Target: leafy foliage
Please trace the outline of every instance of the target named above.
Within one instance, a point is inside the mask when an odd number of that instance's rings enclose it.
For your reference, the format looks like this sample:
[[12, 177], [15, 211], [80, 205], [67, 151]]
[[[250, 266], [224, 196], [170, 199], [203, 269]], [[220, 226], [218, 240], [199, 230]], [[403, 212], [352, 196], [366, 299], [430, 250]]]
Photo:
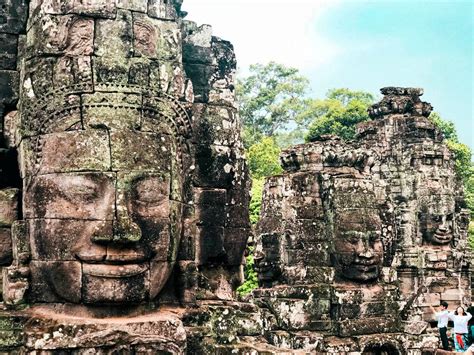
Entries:
[[468, 209], [470, 210], [470, 215], [471, 221], [469, 226], [468, 239], [468, 243], [472, 251], [474, 252], [474, 166], [471, 162], [470, 175], [465, 182], [464, 187], [465, 185], [465, 197]]
[[446, 143], [449, 149], [454, 153], [455, 161], [455, 169], [457, 174], [462, 180], [465, 184], [469, 180], [472, 175], [471, 160], [471, 156], [472, 154], [470, 148], [466, 145], [453, 140], [447, 140]]
[[367, 110], [374, 100], [373, 94], [360, 91], [353, 91], [346, 89], [333, 89], [328, 92], [326, 99], [320, 100], [313, 100], [308, 106], [306, 111], [302, 116], [302, 121], [309, 121], [309, 118], [314, 118], [309, 127], [309, 131], [305, 138], [306, 141], [317, 141], [324, 135], [332, 134], [340, 137], [345, 140], [349, 140], [355, 138], [355, 125], [361, 122], [370, 120]]
[[305, 105], [304, 95], [308, 88], [309, 83], [308, 79], [300, 75], [297, 69], [288, 67], [271, 61], [268, 65], [256, 64], [250, 66], [250, 76], [238, 80], [237, 85], [237, 94], [240, 106], [240, 115], [242, 118], [244, 126], [244, 131], [243, 138], [245, 147], [247, 148], [259, 141], [263, 137], [272, 137], [280, 130], [285, 128], [289, 123], [294, 122], [304, 109]]
[[[472, 177], [473, 171], [471, 163], [471, 159], [472, 153], [469, 147], [463, 143], [459, 142], [455, 126], [453, 122], [443, 119], [437, 112], [432, 112], [429, 118], [434, 124], [443, 134], [446, 140], [446, 143], [449, 149], [454, 153], [455, 161], [455, 168], [457, 175], [461, 178], [465, 185], [466, 191], [468, 188], [468, 182]], [[471, 182], [472, 189], [474, 189]]]
[[468, 207], [470, 211], [470, 215], [471, 219], [474, 219], [474, 166], [472, 162], [471, 161], [470, 171], [470, 175], [465, 182], [464, 187], [465, 185], [465, 198], [467, 206]]
[[442, 132], [445, 138], [445, 139], [449, 140], [458, 141], [458, 139], [456, 129], [454, 123], [451, 121], [446, 120], [441, 117], [438, 112], [432, 112], [429, 117], [430, 121], [432, 121], [435, 126]]
[[252, 184], [250, 208], [250, 218], [252, 224], [257, 224], [260, 214], [262, 194], [265, 177], [275, 175], [281, 173], [283, 170], [280, 165], [279, 160], [280, 149], [276, 144], [274, 139], [270, 137], [264, 137], [261, 141], [253, 145], [248, 149], [247, 156], [252, 180]]
[[264, 178], [253, 178], [252, 180], [251, 199], [249, 209], [250, 217], [250, 221], [253, 226], [259, 221], [261, 207], [263, 188], [265, 180]]
[[252, 145], [248, 150], [247, 156], [250, 170], [252, 177], [256, 178], [260, 178], [281, 173], [282, 171], [279, 160], [280, 148], [276, 144], [274, 139], [270, 137], [264, 137], [258, 142]]
[[244, 296], [250, 293], [254, 289], [258, 287], [258, 281], [257, 274], [255, 270], [254, 265], [253, 247], [248, 247], [248, 256], [246, 257], [245, 274], [245, 281], [242, 285], [237, 288], [237, 292], [240, 296]]

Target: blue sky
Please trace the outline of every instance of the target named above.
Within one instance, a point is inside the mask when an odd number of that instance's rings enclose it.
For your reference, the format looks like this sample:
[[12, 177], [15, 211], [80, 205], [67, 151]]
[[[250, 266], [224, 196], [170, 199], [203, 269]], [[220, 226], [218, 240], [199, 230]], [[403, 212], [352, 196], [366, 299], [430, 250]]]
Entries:
[[311, 82], [312, 96], [321, 97], [331, 88], [345, 87], [356, 90], [364, 90], [378, 95], [381, 86], [411, 86], [424, 88], [425, 93], [422, 99], [431, 103], [442, 117], [455, 122], [461, 141], [467, 144], [474, 150], [473, 87], [473, 2], [460, 0], [441, 1], [413, 0], [386, 1], [338, 0], [184, 0], [183, 9], [189, 12], [188, 19], [213, 25], [215, 34], [234, 43], [239, 64], [239, 70], [244, 73], [249, 64], [273, 60], [299, 69]]

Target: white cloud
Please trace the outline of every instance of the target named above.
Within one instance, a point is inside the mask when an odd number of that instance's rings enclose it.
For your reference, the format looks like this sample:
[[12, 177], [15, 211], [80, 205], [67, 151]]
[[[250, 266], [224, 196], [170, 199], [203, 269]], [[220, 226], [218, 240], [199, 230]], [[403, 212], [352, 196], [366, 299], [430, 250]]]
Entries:
[[183, 10], [190, 12], [187, 18], [200, 24], [212, 24], [214, 35], [230, 41], [234, 44], [239, 66], [242, 70], [252, 63], [265, 63], [273, 60], [305, 71], [313, 70], [329, 62], [342, 51], [342, 47], [330, 41], [316, 30], [316, 22], [328, 11], [339, 4], [339, 0], [250, 0], [185, 0]]

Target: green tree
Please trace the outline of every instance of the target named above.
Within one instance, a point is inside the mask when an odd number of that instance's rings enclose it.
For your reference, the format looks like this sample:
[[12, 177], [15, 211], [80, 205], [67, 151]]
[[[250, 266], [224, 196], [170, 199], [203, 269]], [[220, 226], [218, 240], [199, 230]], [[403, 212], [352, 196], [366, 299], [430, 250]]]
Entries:
[[[470, 211], [471, 219], [472, 220], [474, 220], [474, 166], [472, 162], [471, 161], [470, 170], [470, 174], [468, 178], [466, 180], [464, 185], [465, 187], [465, 197], [467, 206]], [[473, 227], [473, 233], [474, 231], [474, 225]]]
[[468, 146], [460, 142], [458, 139], [457, 131], [453, 122], [442, 118], [437, 112], [432, 112], [429, 117], [430, 121], [444, 134], [445, 142], [449, 149], [454, 153], [455, 161], [455, 167], [457, 175], [461, 178], [465, 185], [466, 191], [468, 188], [468, 182], [472, 175], [473, 171], [471, 161], [472, 152]]
[[262, 200], [263, 189], [265, 180], [265, 178], [252, 178], [251, 200], [249, 206], [250, 221], [252, 225], [256, 225], [260, 217], [260, 213]]
[[260, 178], [280, 173], [282, 170], [279, 160], [280, 149], [273, 138], [269, 137], [263, 137], [260, 141], [253, 145], [248, 149], [247, 156], [250, 172], [253, 178]]
[[457, 132], [454, 123], [451, 121], [446, 120], [441, 117], [438, 112], [432, 112], [429, 117], [429, 119], [443, 134], [445, 138], [445, 139], [449, 140], [458, 141]]
[[238, 287], [236, 291], [240, 296], [244, 296], [248, 294], [253, 290], [258, 287], [258, 280], [254, 265], [253, 248], [254, 247], [250, 247], [247, 249], [249, 253], [246, 259], [246, 263], [244, 272], [245, 276], [245, 281], [242, 285]]
[[252, 224], [256, 224], [259, 219], [263, 187], [265, 177], [275, 175], [280, 173], [284, 170], [281, 167], [279, 160], [280, 149], [273, 138], [269, 137], [264, 137], [261, 141], [251, 146], [247, 152], [247, 156], [250, 172], [252, 179], [252, 188], [251, 192], [252, 196], [250, 204], [250, 216]]
[[277, 132], [286, 128], [288, 124], [298, 121], [298, 117], [304, 110], [306, 101], [304, 97], [309, 85], [308, 79], [300, 75], [298, 70], [273, 62], [264, 65], [256, 64], [250, 66], [250, 75], [237, 81], [237, 94], [239, 102], [239, 111], [244, 125], [243, 134], [244, 145], [247, 148], [256, 143], [263, 137], [273, 137]]
[[319, 99], [313, 100], [307, 104], [307, 110], [300, 116], [302, 122], [310, 122], [308, 133], [305, 138], [306, 141], [315, 141], [320, 139], [324, 135], [331, 134], [336, 135], [346, 140], [354, 139], [355, 135], [355, 125], [370, 119], [366, 109], [374, 102], [374, 96], [369, 93], [361, 91], [352, 91], [348, 89], [333, 89], [328, 92], [325, 99], [321, 100]]

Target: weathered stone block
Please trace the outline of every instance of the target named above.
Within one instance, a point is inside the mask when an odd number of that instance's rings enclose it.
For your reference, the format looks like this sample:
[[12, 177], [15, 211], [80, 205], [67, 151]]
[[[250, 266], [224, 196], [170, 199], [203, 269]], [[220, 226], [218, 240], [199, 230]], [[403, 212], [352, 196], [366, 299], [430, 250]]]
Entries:
[[73, 12], [82, 15], [101, 18], [115, 18], [117, 11], [117, 0], [74, 0]]
[[197, 64], [210, 65], [213, 63], [212, 52], [211, 47], [205, 47], [193, 44], [194, 43], [183, 43], [183, 60], [185, 65], [190, 64]]
[[139, 109], [142, 103], [142, 96], [138, 94], [112, 93], [96, 93], [92, 94], [87, 94], [82, 96], [84, 125], [91, 127], [106, 127], [109, 129], [127, 129], [131, 130], [140, 127], [141, 113]]
[[26, 0], [4, 0], [0, 9], [0, 32], [15, 34], [19, 34], [23, 31], [25, 27], [28, 14], [28, 5]]
[[150, 58], [171, 61], [179, 60], [181, 57], [181, 44], [179, 40], [181, 37], [181, 32], [178, 26], [175, 22], [157, 20], [136, 12], [133, 17], [133, 41], [134, 55], [139, 56], [144, 56]]
[[148, 0], [148, 14], [150, 17], [167, 20], [173, 20], [177, 19], [178, 15], [174, 2], [165, 0]]
[[187, 77], [189, 77], [193, 83], [195, 99], [195, 103], [207, 103], [209, 100], [209, 95], [211, 83], [212, 76], [214, 72], [215, 68], [213, 66], [198, 64], [185, 63], [185, 69]]
[[[178, 165], [177, 144], [173, 136], [169, 136], [165, 134], [143, 133], [135, 131], [113, 131], [110, 133], [112, 164], [112, 170], [139, 171], [153, 171], [168, 175], [175, 179], [179, 178], [176, 176], [172, 176], [171, 168]], [[127, 149], [129, 142], [133, 142], [134, 146], [133, 151]]]
[[203, 145], [200, 144], [195, 147], [196, 167], [194, 178], [195, 186], [206, 187], [227, 188], [231, 187], [235, 172], [244, 159], [239, 159], [238, 154], [235, 150], [227, 146]]
[[21, 266], [27, 264], [31, 257], [31, 252], [28, 226], [27, 222], [23, 220], [13, 222], [11, 229], [12, 247], [13, 255], [13, 259], [16, 266]]
[[307, 266], [303, 267], [299, 266], [285, 266], [283, 273], [289, 285], [298, 284], [328, 284], [334, 281], [334, 268], [330, 267], [312, 266]]
[[148, 2], [148, 0], [117, 0], [117, 8], [122, 9], [139, 12], [143, 12], [143, 13], [147, 12]]
[[31, 276], [30, 287], [28, 297], [30, 302], [39, 303], [62, 302], [66, 301], [76, 303], [80, 302], [81, 298], [82, 270], [81, 263], [77, 261], [64, 262], [46, 261], [30, 261]]
[[3, 285], [2, 289], [3, 293], [3, 300], [6, 306], [13, 308], [24, 303], [25, 301], [25, 294], [29, 286], [28, 279], [29, 274], [30, 270], [28, 267], [23, 267], [13, 265], [2, 269], [3, 278], [2, 276]]
[[227, 262], [228, 265], [239, 265], [243, 264], [243, 258], [244, 252], [246, 248], [248, 239], [252, 233], [250, 228], [226, 228], [224, 232], [224, 248], [226, 252]]
[[28, 32], [27, 41], [27, 51], [30, 56], [47, 55], [56, 55], [63, 54], [73, 56], [90, 56], [93, 52], [94, 30], [94, 20], [71, 15], [63, 16], [43, 15], [40, 20], [34, 21]]
[[[21, 129], [20, 133], [22, 137], [28, 137], [46, 134], [56, 132], [63, 133], [66, 131], [76, 131], [82, 129], [80, 96], [75, 94], [53, 95], [49, 92], [44, 95], [38, 101], [32, 102], [24, 97], [22, 99], [22, 103], [20, 110]], [[36, 136], [30, 140], [39, 139]]]
[[310, 246], [303, 250], [296, 249], [296, 250], [291, 249], [287, 250], [284, 256], [285, 263], [291, 265], [302, 264], [300, 265], [323, 266], [331, 266], [330, 254], [328, 249], [321, 245], [320, 248]]
[[19, 218], [19, 189], [4, 189], [0, 191], [0, 227], [11, 227], [12, 223]]
[[449, 303], [451, 302], [449, 301], [458, 301], [460, 300], [460, 296], [463, 295], [464, 292], [463, 291], [456, 288], [457, 289], [447, 289], [442, 292], [440, 296], [441, 298], [441, 300], [446, 301]]
[[203, 265], [209, 263], [223, 262], [225, 260], [224, 237], [224, 228], [217, 226], [207, 226], [203, 228], [198, 226], [199, 240], [196, 252], [197, 252], [197, 258], [199, 265]]
[[2, 266], [6, 266], [11, 264], [12, 260], [12, 244], [11, 229], [9, 228], [0, 228], [0, 265]]
[[38, 140], [34, 138], [22, 142], [20, 146], [20, 153], [23, 165], [22, 168], [23, 176], [30, 176], [33, 174], [41, 174], [62, 173], [76, 171], [106, 171], [110, 169], [111, 165], [109, 143], [109, 137], [106, 130], [100, 129], [90, 129], [83, 131], [73, 131], [69, 132], [48, 134], [43, 136]]
[[220, 189], [199, 189], [201, 188], [195, 190], [195, 194], [194, 199], [196, 207], [195, 211], [196, 215], [196, 221], [198, 225], [213, 225], [224, 226], [226, 217], [225, 214], [226, 194], [226, 190]]
[[201, 144], [210, 144], [228, 146], [233, 144], [238, 141], [240, 131], [239, 131], [237, 111], [235, 109], [224, 107], [209, 106], [201, 104], [194, 104], [193, 109], [194, 122], [193, 131], [195, 134], [195, 141]]
[[[32, 322], [36, 326], [28, 326], [24, 329], [26, 348], [31, 352], [40, 347], [45, 351], [53, 353], [66, 352], [83, 353], [94, 353], [102, 355], [110, 351], [116, 353], [160, 354], [161, 353], [184, 354], [186, 346], [186, 332], [180, 319], [170, 311], [160, 309], [160, 311], [151, 311], [146, 315], [124, 318], [123, 322], [111, 323], [109, 319], [94, 318], [97, 321], [91, 322], [79, 317], [70, 317], [58, 321], [52, 317], [46, 318], [41, 316], [40, 311], [32, 316]], [[44, 337], [43, 329], [47, 329], [56, 336]], [[42, 308], [47, 312], [55, 313], [53, 306]], [[105, 332], [109, 334], [106, 338], [102, 336]]]
[[[53, 77], [54, 66], [56, 62], [56, 59], [51, 57], [33, 57], [30, 62], [30, 66], [23, 71], [22, 94], [22, 104], [26, 107], [27, 100], [31, 100], [40, 97], [45, 96], [54, 88]], [[31, 109], [35, 108], [28, 105], [30, 110]]]
[[128, 80], [128, 58], [132, 57], [133, 49], [132, 42], [133, 38], [132, 19], [131, 13], [127, 11], [118, 10], [116, 20], [97, 20], [96, 25], [94, 49], [94, 54], [99, 57], [93, 64], [94, 75], [96, 82], [103, 83], [122, 83], [126, 84]]
[[11, 105], [17, 102], [19, 95], [19, 73], [16, 71], [0, 70], [0, 104], [7, 105]]
[[84, 287], [83, 294], [83, 302], [87, 304], [102, 304], [106, 303], [135, 304], [149, 297], [149, 273], [144, 272], [133, 276], [133, 281], [128, 278], [114, 276], [114, 272], [111, 265], [100, 265], [100, 268], [90, 264], [83, 264], [83, 283]]
[[55, 88], [68, 87], [78, 84], [91, 88], [93, 87], [93, 81], [91, 57], [87, 56], [72, 56], [74, 57], [65, 56], [59, 58], [55, 63], [53, 69], [53, 80]]
[[19, 145], [20, 141], [20, 131], [19, 133], [20, 123], [18, 111], [11, 111], [4, 116], [3, 121], [3, 135], [5, 142], [6, 147], [11, 148], [15, 148]]
[[323, 243], [328, 239], [326, 227], [323, 221], [320, 220], [321, 215], [314, 215], [312, 219], [298, 219], [293, 222], [287, 223], [287, 229], [290, 231], [288, 239], [288, 247], [294, 249], [300, 249], [305, 247], [308, 242], [310, 242], [313, 248], [323, 249], [327, 249], [328, 247], [327, 243]]
[[399, 322], [396, 318], [386, 317], [378, 317], [370, 318], [369, 317], [362, 319], [349, 319], [338, 322], [338, 332], [339, 336], [344, 337], [367, 334], [386, 333], [395, 332], [399, 331], [400, 326]]
[[32, 0], [29, 7], [30, 18], [34, 18], [40, 14], [44, 14], [63, 15], [72, 12], [74, 3], [75, 0], [43, 0], [45, 1]]
[[16, 35], [5, 33], [0, 33], [0, 70], [16, 70], [17, 66], [17, 56], [18, 36]]
[[23, 332], [20, 330], [1, 330], [0, 333], [0, 351], [9, 351], [10, 353], [10, 349], [12, 349], [20, 347], [23, 343]]

